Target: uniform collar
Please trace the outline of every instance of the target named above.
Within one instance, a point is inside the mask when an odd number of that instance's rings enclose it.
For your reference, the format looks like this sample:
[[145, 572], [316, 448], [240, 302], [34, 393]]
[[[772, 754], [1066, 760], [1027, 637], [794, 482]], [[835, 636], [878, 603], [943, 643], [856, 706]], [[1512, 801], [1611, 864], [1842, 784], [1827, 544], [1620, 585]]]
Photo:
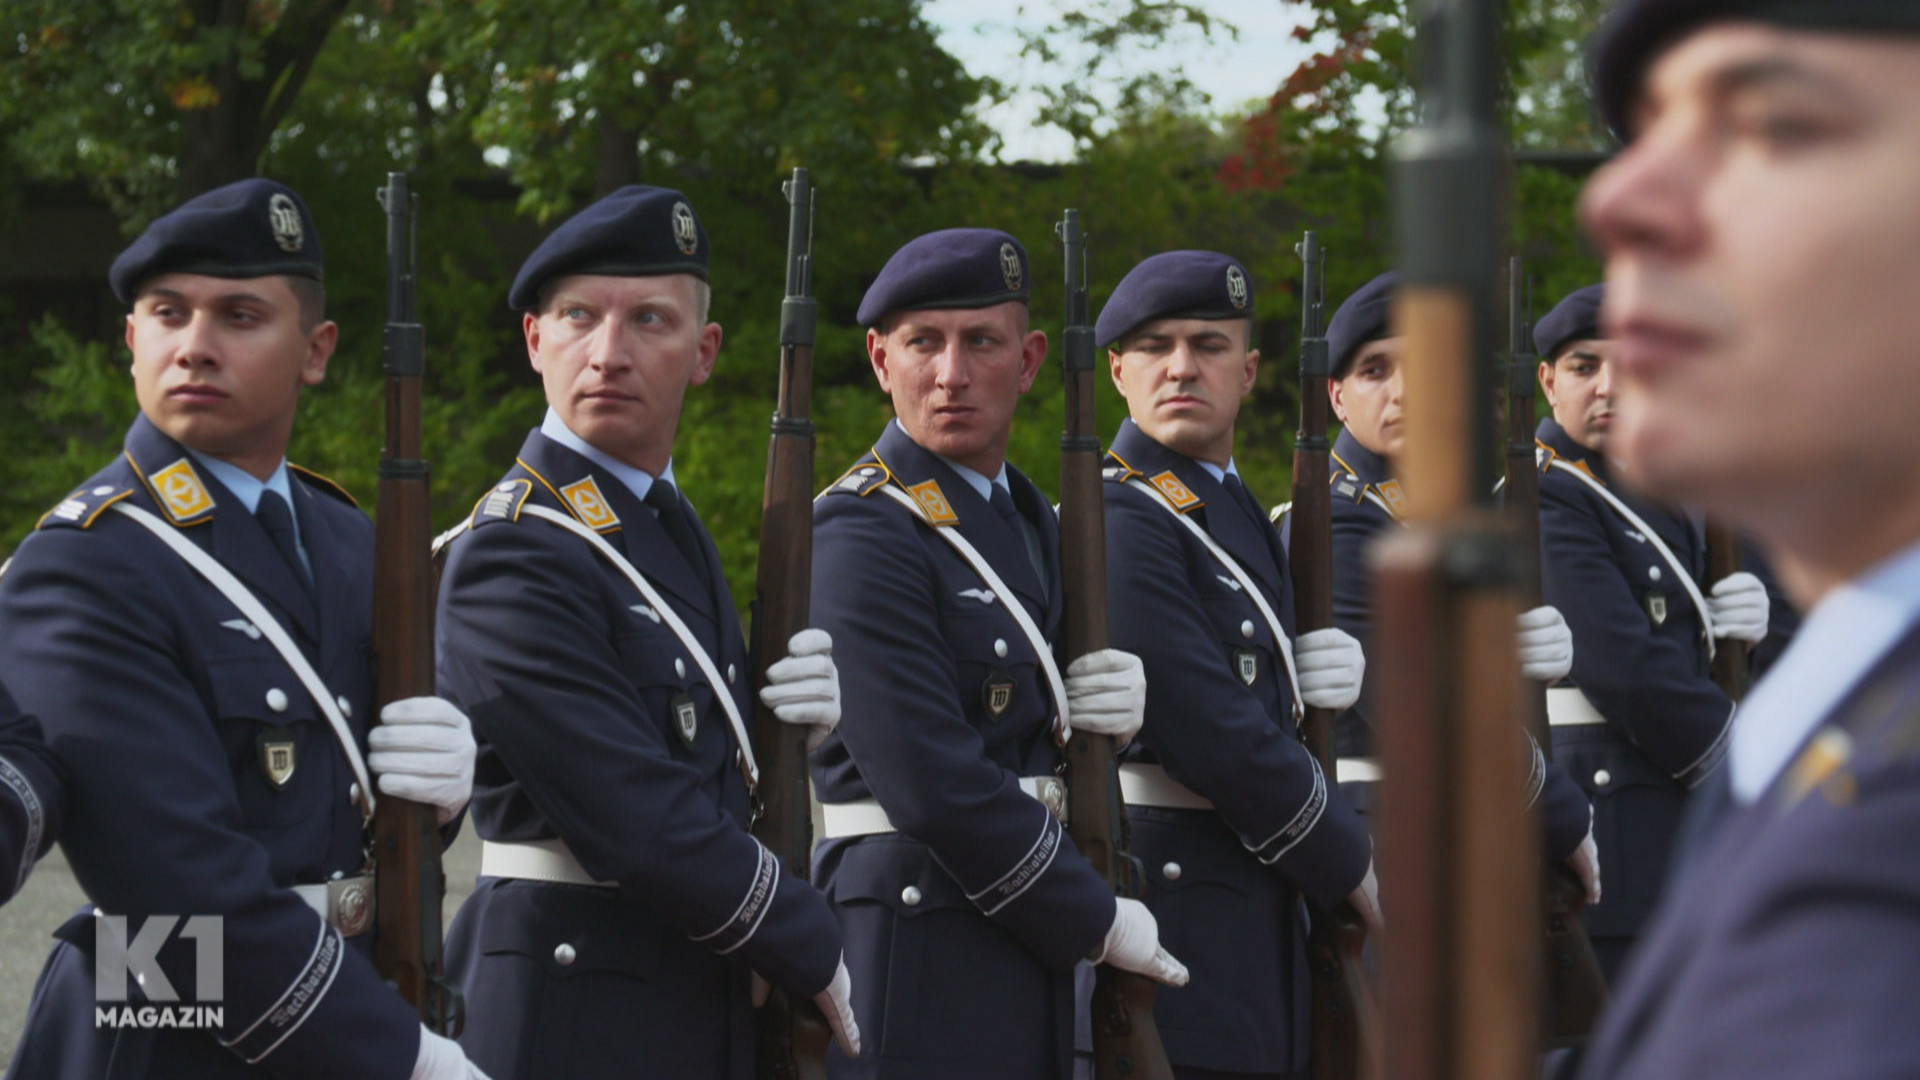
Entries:
[[[539, 430], [546, 437], [586, 458], [606, 471], [644, 503], [656, 478], [642, 470], [621, 462], [593, 446], [572, 431], [550, 406]], [[671, 457], [659, 478], [675, 484]]]
[[1387, 461], [1364, 446], [1347, 430], [1343, 429], [1335, 442], [1333, 453], [1341, 466], [1368, 484], [1376, 484], [1391, 478], [1391, 470]]
[[1553, 417], [1549, 416], [1541, 421], [1536, 431], [1536, 439], [1553, 451], [1556, 456], [1575, 465], [1582, 465], [1592, 475], [1603, 483], [1610, 483], [1606, 459], [1602, 453], [1590, 450], [1578, 443]]
[[[947, 465], [984, 500], [990, 500], [992, 486], [998, 486], [1011, 494], [1011, 487], [1007, 478], [1007, 467], [1004, 462], [996, 476], [990, 479], [980, 472], [943, 455], [928, 451], [927, 452]], [[899, 430], [900, 435], [910, 438], [896, 419], [890, 422], [891, 427]]]

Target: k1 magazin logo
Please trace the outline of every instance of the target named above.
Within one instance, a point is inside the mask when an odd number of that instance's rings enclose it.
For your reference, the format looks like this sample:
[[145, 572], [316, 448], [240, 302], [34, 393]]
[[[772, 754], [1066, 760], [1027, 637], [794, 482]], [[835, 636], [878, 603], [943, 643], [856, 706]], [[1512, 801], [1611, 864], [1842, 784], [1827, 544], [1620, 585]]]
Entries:
[[[146, 917], [132, 934], [127, 917], [96, 912], [95, 985], [95, 1026], [119, 1028], [220, 1028], [224, 1022], [224, 942], [223, 917], [205, 915], [186, 917], [158, 914]], [[160, 954], [175, 937], [182, 943], [166, 951], [177, 976], [184, 976], [185, 942], [192, 942], [192, 994], [186, 999], [161, 967]]]

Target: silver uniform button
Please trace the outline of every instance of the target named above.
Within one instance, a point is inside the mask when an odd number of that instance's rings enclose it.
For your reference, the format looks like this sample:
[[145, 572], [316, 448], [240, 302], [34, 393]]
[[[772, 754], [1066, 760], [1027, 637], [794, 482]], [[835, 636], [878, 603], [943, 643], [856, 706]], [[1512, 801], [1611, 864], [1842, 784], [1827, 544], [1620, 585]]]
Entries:
[[1169, 881], [1176, 881], [1181, 878], [1183, 871], [1181, 866], [1176, 862], [1170, 861], [1163, 866], [1162, 871], [1164, 878]]
[[356, 782], [350, 785], [348, 794], [350, 803], [359, 803], [362, 794], [360, 785]]
[[921, 890], [915, 886], [909, 885], [904, 888], [901, 893], [901, 901], [907, 906], [917, 906], [922, 902], [923, 896]]
[[91, 490], [91, 494], [95, 496], [104, 496], [112, 493], [114, 489], [112, 486], [104, 485], [97, 486]]
[[555, 962], [562, 966], [569, 966], [573, 964], [578, 956], [576, 950], [571, 944], [563, 943], [556, 947], [553, 954]]
[[1648, 568], [1648, 575], [1650, 580], [1657, 582], [1662, 579], [1662, 572], [1660, 567], [1656, 566], [1652, 566]]
[[676, 677], [684, 678], [686, 674], [686, 668], [684, 660], [676, 657], [675, 664]]
[[1251, 620], [1243, 620], [1240, 629], [1244, 638], [1252, 638], [1255, 633], [1255, 626]]
[[267, 707], [277, 713], [283, 713], [289, 708], [289, 700], [287, 694], [281, 689], [276, 687], [268, 690], [265, 696]]
[[1611, 775], [1609, 771], [1605, 769], [1599, 769], [1593, 775], [1593, 780], [1596, 786], [1600, 787], [1604, 787], [1609, 785], [1611, 781]]
[[737, 675], [736, 666], [730, 663], [727, 668], [726, 675], [729, 684], [735, 683]]
[[1004, 639], [996, 639], [993, 646], [996, 657], [1005, 658], [1008, 654], [1008, 645]]
[[344, 880], [344, 871], [336, 870], [330, 876], [330, 880]]
[[343, 695], [337, 698], [338, 707], [343, 716], [349, 718], [353, 715], [353, 711], [350, 701]]

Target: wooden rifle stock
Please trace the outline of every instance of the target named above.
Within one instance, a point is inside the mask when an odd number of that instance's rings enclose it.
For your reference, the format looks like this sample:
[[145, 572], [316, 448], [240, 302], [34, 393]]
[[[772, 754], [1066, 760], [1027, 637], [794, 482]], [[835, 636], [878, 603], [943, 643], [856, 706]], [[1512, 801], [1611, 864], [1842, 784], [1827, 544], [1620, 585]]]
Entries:
[[[376, 705], [435, 694], [433, 623], [434, 586], [429, 468], [423, 456], [421, 412], [425, 338], [415, 307], [414, 202], [405, 173], [390, 173], [378, 196], [386, 213], [389, 274], [389, 320], [385, 328], [386, 416], [385, 448], [379, 466], [372, 645], [377, 677]], [[459, 992], [446, 980], [442, 960], [442, 906], [445, 889], [439, 827], [433, 806], [382, 795], [373, 820], [373, 858], [376, 876], [376, 919], [374, 951], [375, 967], [418, 1011], [426, 1028], [450, 1037], [459, 1034], [464, 1010]]]
[[[1749, 680], [1749, 644], [1733, 638], [1716, 639], [1712, 668], [1714, 682], [1736, 703], [1743, 698]], [[1742, 558], [1737, 533], [1709, 521], [1706, 531], [1709, 588], [1726, 577], [1742, 570]]]
[[[782, 188], [790, 205], [785, 298], [781, 308], [779, 386], [771, 428], [760, 537], [754, 622], [756, 686], [767, 685], [767, 669], [788, 655], [789, 641], [810, 622], [815, 430], [810, 416], [817, 307], [811, 293], [814, 194], [806, 169], [797, 167]], [[805, 728], [782, 723], [766, 705], [756, 703], [752, 735], [761, 776], [754, 797], [753, 834], [778, 857], [786, 872], [803, 882], [808, 880], [813, 839]], [[823, 1080], [831, 1032], [812, 1000], [796, 1000], [776, 986], [757, 1016], [756, 1076], [764, 1080]]]
[[[1295, 600], [1296, 634], [1332, 627], [1332, 589], [1329, 406], [1327, 383], [1331, 366], [1324, 331], [1324, 253], [1314, 232], [1308, 231], [1296, 249], [1304, 264], [1302, 293], [1303, 321], [1300, 367], [1300, 427], [1295, 439], [1289, 561]], [[1311, 1069], [1314, 1080], [1377, 1080], [1382, 1074], [1383, 1047], [1378, 1008], [1364, 965], [1365, 923], [1350, 904], [1343, 902], [1330, 911], [1314, 905], [1307, 951], [1311, 977]], [[1338, 775], [1332, 736], [1333, 710], [1305, 708], [1301, 735], [1329, 779]]]
[[[1095, 352], [1086, 274], [1085, 240], [1077, 210], [1068, 209], [1056, 229], [1065, 246], [1067, 315], [1063, 338], [1063, 365], [1066, 388], [1066, 429], [1063, 437], [1060, 517], [1065, 646], [1069, 660], [1108, 647], [1107, 571], [1105, 558], [1102, 453], [1095, 426]], [[1067, 744], [1069, 831], [1074, 843], [1120, 897], [1138, 898], [1144, 878], [1139, 861], [1129, 853], [1128, 826], [1118, 780], [1118, 764], [1113, 738], [1075, 731]], [[1091, 1018], [1095, 1080], [1171, 1080], [1173, 1074], [1153, 1018], [1154, 982], [1104, 963], [1096, 968]]]
[[1492, 370], [1498, 237], [1503, 236], [1504, 133], [1496, 115], [1499, 5], [1493, 0], [1423, 0], [1418, 6], [1421, 124], [1402, 138], [1395, 155], [1395, 231], [1401, 246], [1392, 324], [1403, 341], [1405, 439], [1394, 465], [1407, 494], [1408, 528], [1381, 537], [1371, 554], [1377, 606], [1373, 669], [1391, 674], [1377, 684], [1385, 812], [1379, 852], [1383, 892], [1387, 1073], [1396, 1080], [1520, 1080], [1537, 1074], [1538, 846], [1527, 827], [1520, 771], [1514, 767], [1520, 676], [1513, 635], [1519, 610], [1518, 546], [1509, 522], [1492, 505], [1495, 473]]
[[[1544, 867], [1542, 889], [1544, 992], [1540, 1038], [1543, 1049], [1582, 1045], [1608, 1002], [1608, 987], [1584, 924], [1585, 889], [1570, 866], [1560, 863]], [[1543, 603], [1540, 560], [1539, 475], [1534, 419], [1537, 381], [1531, 343], [1530, 307], [1523, 260], [1515, 256], [1509, 262], [1509, 361], [1507, 367], [1504, 501], [1519, 539], [1523, 565], [1531, 567], [1521, 581], [1521, 606], [1524, 611]], [[1524, 679], [1522, 710], [1529, 730], [1548, 762], [1552, 759], [1551, 731], [1547, 722], [1545, 686], [1537, 682]]]

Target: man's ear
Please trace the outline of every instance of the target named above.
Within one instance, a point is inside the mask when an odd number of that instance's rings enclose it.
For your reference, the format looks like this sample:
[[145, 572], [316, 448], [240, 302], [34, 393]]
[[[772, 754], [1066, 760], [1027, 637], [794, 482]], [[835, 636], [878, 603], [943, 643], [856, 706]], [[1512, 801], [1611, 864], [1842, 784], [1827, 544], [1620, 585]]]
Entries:
[[888, 364], [887, 338], [876, 328], [868, 328], [866, 342], [872, 367], [881, 388], [884, 392], [891, 393], [891, 379]]
[[539, 313], [529, 311], [523, 317], [523, 335], [525, 339], [530, 365], [537, 373], [543, 373], [540, 355], [541, 328], [539, 321]]
[[1047, 355], [1048, 341], [1044, 331], [1032, 330], [1025, 337], [1022, 347], [1022, 365], [1019, 389], [1022, 394], [1029, 391]]
[[307, 353], [302, 364], [301, 374], [302, 382], [308, 386], [315, 386], [324, 381], [330, 360], [337, 346], [339, 329], [337, 323], [327, 320], [316, 326], [309, 336]]
[[1344, 404], [1344, 381], [1328, 377], [1328, 391], [1331, 405], [1339, 421], [1343, 424], [1347, 422], [1347, 414]]
[[717, 364], [717, 359], [723, 339], [723, 327], [716, 322], [710, 322], [701, 328], [698, 359], [690, 381], [692, 385], [701, 385], [709, 379]]

